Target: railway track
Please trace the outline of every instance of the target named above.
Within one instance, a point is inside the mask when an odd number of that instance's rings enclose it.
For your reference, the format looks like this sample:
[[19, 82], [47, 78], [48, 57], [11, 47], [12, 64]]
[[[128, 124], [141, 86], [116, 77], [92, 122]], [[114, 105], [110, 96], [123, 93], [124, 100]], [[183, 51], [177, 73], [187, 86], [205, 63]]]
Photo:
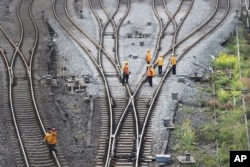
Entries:
[[[114, 42], [113, 50], [106, 51], [107, 46], [105, 45], [106, 41], [112, 41], [112, 40], [104, 38], [105, 35], [112, 34], [116, 33], [111, 31], [116, 28], [115, 21], [111, 19], [115, 16], [113, 14], [112, 17], [104, 7], [102, 1], [93, 1], [89, 4], [94, 11], [96, 17], [99, 22], [100, 29], [99, 33], [100, 37], [98, 42], [94, 41], [91, 37], [86, 37], [91, 40], [94, 45], [99, 48], [98, 55], [95, 59], [91, 58], [94, 62], [96, 66], [102, 74], [107, 89], [108, 97], [106, 101], [102, 100], [102, 106], [107, 113], [102, 112], [103, 123], [107, 123], [108, 125], [102, 127], [100, 139], [100, 143], [97, 159], [97, 166], [131, 166], [135, 166], [144, 164], [139, 159], [140, 147], [143, 147], [143, 136], [146, 131], [146, 128], [150, 114], [160, 90], [163, 82], [166, 78], [170, 70], [170, 69], [167, 65], [165, 74], [157, 83], [158, 87], [148, 94], [144, 95], [137, 92], [144, 92], [139, 90], [143, 84], [145, 76], [140, 81], [136, 90], [131, 94], [131, 91], [127, 91], [130, 95], [126, 98], [120, 97], [116, 98], [116, 92], [124, 92], [123, 88], [118, 91], [116, 85], [119, 81], [119, 70], [110, 69], [110, 66], [119, 66], [119, 64], [114, 62], [119, 62], [118, 54], [113, 54], [115, 56], [111, 56], [113, 51], [119, 51], [118, 42]], [[177, 27], [177, 23], [174, 24], [176, 29], [174, 32], [173, 41], [175, 45], [178, 29], [182, 23], [182, 20]], [[144, 103], [145, 108], [136, 107], [134, 104], [134, 97], [137, 93], [141, 95], [136, 95], [138, 107]], [[62, 23], [61, 24], [70, 35], [72, 33], [69, 28]], [[186, 17], [192, 6], [193, 0], [188, 5], [189, 7], [185, 16]], [[145, 151], [147, 154], [143, 155], [142, 159], [150, 155], [150, 151]], [[72, 35], [72, 36], [77, 43], [80, 43], [77, 37]], [[142, 96], [146, 97], [140, 102], [140, 97]], [[86, 52], [86, 45], [81, 44]], [[161, 40], [161, 32], [157, 39]], [[127, 89], [129, 90], [129, 85], [126, 85]], [[156, 92], [155, 93], [152, 98], [152, 92]], [[165, 29], [162, 24], [161, 29]], [[140, 132], [136, 127], [140, 127]], [[102, 18], [98, 16], [98, 14], [102, 16]], [[109, 31], [105, 34], [105, 30]], [[96, 44], [100, 42], [100, 46]], [[104, 51], [104, 55], [100, 54]], [[149, 131], [149, 139], [151, 139]], [[116, 11], [118, 11], [119, 4], [118, 6]], [[181, 2], [179, 9], [181, 9]], [[107, 157], [106, 159], [100, 157]], [[113, 36], [113, 38], [117, 37], [118, 36]], [[114, 12], [115, 15], [118, 12]], [[174, 51], [174, 48], [170, 49]], [[115, 83], [113, 85], [109, 83]], [[118, 111], [115, 111], [117, 107]], [[140, 134], [140, 139], [138, 136]], [[109, 121], [106, 119], [109, 118]], [[142, 149], [146, 150], [146, 148]]]
[[[164, 75], [160, 77], [156, 76], [154, 79], [154, 87], [150, 88], [145, 84], [146, 76], [144, 72], [138, 75], [138, 80], [134, 83], [135, 87], [130, 86], [130, 82], [122, 87], [120, 82], [121, 74], [120, 68], [124, 57], [120, 57], [121, 53], [120, 48], [120, 29], [130, 10], [130, 0], [115, 1], [116, 9], [108, 8], [104, 1], [89, 1], [89, 5], [95, 15], [99, 28], [98, 35], [93, 37], [84, 31], [84, 27], [80, 26], [69, 13], [70, 1], [64, 1], [54, 0], [52, 9], [57, 20], [67, 33], [70, 39], [74, 40], [76, 45], [80, 47], [88, 57], [94, 65], [102, 78], [105, 89], [105, 98], [100, 98], [102, 109], [102, 123], [101, 132], [99, 140], [99, 148], [96, 160], [96, 167], [107, 166], [149, 166], [152, 160], [150, 147], [153, 139], [150, 120], [154, 110], [157, 106], [156, 102], [161, 93], [162, 88], [164, 83], [169, 76], [171, 68], [168, 63], [163, 70]], [[155, 15], [159, 22], [159, 30], [156, 39], [155, 49], [153, 53], [153, 59], [152, 63], [155, 67], [155, 61], [160, 50], [167, 44], [170, 48], [163, 54], [166, 59], [170, 52], [177, 53], [179, 61], [185, 54], [185, 53], [212, 32], [225, 18], [229, 9], [229, 1], [217, 1], [217, 6], [214, 10], [214, 14], [198, 28], [183, 38], [178, 40], [178, 34], [182, 26], [192, 7], [194, 1], [181, 2], [173, 13], [167, 10], [167, 2], [152, 1], [154, 9]], [[32, 85], [32, 77], [31, 73], [32, 55], [36, 47], [30, 43], [24, 45], [30, 48], [24, 58], [20, 59], [22, 53], [18, 46], [16, 52], [20, 57], [14, 58], [16, 63], [23, 73], [15, 80], [15, 88], [16, 94], [26, 94], [22, 90], [27, 90], [24, 103], [30, 103], [29, 107], [22, 110], [34, 111], [34, 99], [27, 99], [28, 95], [34, 93], [24, 86], [28, 84]], [[44, 127], [37, 122], [35, 134], [40, 141], [44, 133]], [[15, 96], [16, 104], [22, 105], [18, 101], [23, 98]], [[32, 119], [38, 119], [37, 110], [35, 106], [36, 111]], [[26, 129], [32, 128], [25, 123], [25, 121], [22, 126]], [[170, 42], [165, 42], [167, 38], [171, 38]], [[31, 53], [31, 58], [27, 57], [28, 53]], [[27, 63], [24, 65], [20, 65], [22, 61]], [[147, 71], [144, 66], [142, 71]], [[52, 163], [49, 158], [48, 163]], [[26, 130], [21, 132], [25, 134]], [[3, 51], [1, 55], [5, 55]], [[166, 13], [159, 13], [163, 11]], [[34, 145], [29, 147], [35, 147]], [[211, 21], [218, 20], [215, 22]]]
[[[12, 55], [6, 56], [6, 51], [1, 48], [1, 54], [4, 61], [7, 74], [6, 81], [7, 88], [4, 94], [5, 104], [5, 110], [12, 114], [5, 114], [10, 117], [6, 119], [13, 121], [7, 125], [12, 127], [9, 129], [13, 129], [15, 133], [11, 133], [11, 137], [14, 147], [14, 152], [16, 152], [16, 166], [61, 166], [56, 154], [54, 152], [54, 158], [50, 158], [47, 146], [42, 142], [45, 132], [45, 130], [41, 115], [38, 109], [36, 98], [34, 93], [35, 87], [38, 88], [37, 83], [34, 84], [32, 69], [33, 71], [33, 60], [38, 42], [38, 29], [32, 13], [32, 8], [33, 0], [29, 1], [20, 1], [17, 5], [16, 12], [20, 27], [20, 37], [17, 44], [14, 41], [2, 27], [1, 28], [2, 33], [13, 49]], [[13, 141], [18, 138], [17, 142]]]

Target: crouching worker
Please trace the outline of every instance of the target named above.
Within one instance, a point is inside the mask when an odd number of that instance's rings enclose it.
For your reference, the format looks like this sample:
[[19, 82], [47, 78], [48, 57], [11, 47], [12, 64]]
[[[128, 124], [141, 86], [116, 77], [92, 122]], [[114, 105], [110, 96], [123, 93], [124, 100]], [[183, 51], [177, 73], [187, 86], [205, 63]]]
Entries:
[[48, 131], [47, 131], [43, 140], [43, 142], [47, 143], [49, 150], [50, 155], [52, 158], [53, 154], [53, 150], [56, 154], [57, 152], [57, 150], [55, 148], [57, 141], [57, 132], [55, 128], [48, 128]]

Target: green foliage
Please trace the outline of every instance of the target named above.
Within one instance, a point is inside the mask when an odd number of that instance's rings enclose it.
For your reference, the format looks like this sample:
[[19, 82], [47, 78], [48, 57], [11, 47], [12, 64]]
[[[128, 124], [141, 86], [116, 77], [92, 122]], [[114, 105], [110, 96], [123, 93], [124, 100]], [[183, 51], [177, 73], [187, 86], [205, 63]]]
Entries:
[[211, 155], [202, 155], [200, 161], [203, 162], [199, 165], [206, 167], [210, 167], [217, 166], [216, 161], [216, 157]]
[[217, 139], [220, 144], [220, 145], [224, 145], [229, 149], [247, 149], [247, 145], [246, 130], [244, 124], [243, 120], [242, 122], [244, 111], [240, 110], [236, 110], [234, 111], [220, 111], [218, 119], [219, 125], [219, 132], [217, 138]]
[[180, 140], [179, 144], [175, 146], [175, 149], [179, 149], [182, 148], [182, 151], [191, 150], [193, 149], [192, 146], [195, 141], [196, 138], [193, 128], [192, 128], [190, 120], [186, 119], [187, 120], [184, 120], [179, 128], [177, 128], [176, 134], [177, 138], [181, 139]]
[[217, 92], [217, 97], [220, 102], [222, 102], [226, 103], [230, 98], [230, 93], [229, 92], [222, 89], [219, 89]]
[[220, 147], [218, 151], [217, 162], [217, 166], [226, 166], [224, 165], [229, 166], [229, 161], [230, 163], [229, 156], [229, 152], [225, 151], [223, 147]]
[[215, 141], [217, 136], [218, 136], [218, 130], [215, 129], [217, 129], [214, 124], [208, 123], [206, 124], [204, 124], [199, 127], [199, 131], [205, 140], [210, 141], [210, 142], [213, 141], [213, 142]]
[[215, 81], [215, 83], [214, 81], [216, 89], [225, 88], [223, 87], [228, 87], [231, 81], [230, 78], [226, 77], [222, 76], [224, 77], [220, 77], [220, 79], [216, 79], [218, 78], [217, 76]]
[[233, 90], [240, 90], [241, 88], [242, 82], [239, 80], [232, 80], [231, 83], [231, 85], [230, 85]]
[[231, 96], [233, 97], [237, 97], [241, 96], [241, 91], [237, 90], [234, 90], [230, 91]]
[[[245, 113], [241, 105], [237, 106], [233, 106], [233, 98], [235, 98], [237, 102], [241, 102], [242, 94], [241, 89], [250, 89], [250, 38], [249, 33], [242, 29], [239, 33], [240, 38], [238, 41], [240, 44], [240, 65], [238, 62], [237, 49], [236, 40], [234, 36], [231, 37], [224, 46], [227, 47], [227, 53], [220, 52], [217, 58], [212, 60], [214, 71], [213, 75], [211, 75], [211, 81], [214, 81], [216, 94], [216, 98], [211, 106], [215, 106], [216, 119], [216, 123], [207, 123], [200, 126], [196, 131], [196, 136], [195, 136], [189, 120], [185, 120], [179, 128], [177, 133], [179, 141], [174, 148], [183, 151], [196, 148], [192, 144], [196, 138], [203, 143], [215, 143], [219, 145], [216, 154], [207, 153], [203, 152], [195, 153], [196, 163], [194, 166], [229, 166], [229, 152], [232, 150], [247, 150], [248, 148], [247, 134], [243, 117]], [[250, 106], [250, 94], [245, 95], [246, 106]], [[250, 117], [250, 110], [246, 113], [249, 120]], [[205, 92], [214, 92], [208, 88]], [[250, 126], [250, 121], [248, 121], [248, 126]], [[230, 111], [226, 106], [229, 105]]]
[[235, 68], [233, 67], [237, 64], [237, 60], [238, 61], [236, 56], [232, 55], [229, 55], [223, 52], [220, 52], [217, 58], [212, 61], [213, 66], [216, 68]]

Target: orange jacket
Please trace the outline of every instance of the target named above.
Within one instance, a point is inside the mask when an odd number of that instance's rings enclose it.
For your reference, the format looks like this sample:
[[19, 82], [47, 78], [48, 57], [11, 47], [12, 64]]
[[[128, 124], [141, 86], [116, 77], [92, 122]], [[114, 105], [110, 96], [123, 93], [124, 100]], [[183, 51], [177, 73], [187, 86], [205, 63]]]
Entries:
[[157, 62], [158, 66], [162, 66], [164, 61], [162, 57], [158, 57]]
[[150, 52], [147, 52], [145, 57], [145, 61], [148, 62], [150, 62], [151, 58], [151, 56]]
[[57, 132], [50, 131], [52, 132], [48, 132], [46, 133], [43, 141], [45, 142], [45, 141], [49, 144], [56, 144], [57, 142], [57, 137], [56, 139]]
[[122, 69], [124, 73], [125, 74], [129, 74], [129, 69], [127, 64], [123, 64]]
[[171, 57], [170, 60], [172, 65], [176, 65], [176, 61], [175, 57]]
[[153, 67], [148, 67], [147, 74], [147, 76], [155, 76], [155, 72]]

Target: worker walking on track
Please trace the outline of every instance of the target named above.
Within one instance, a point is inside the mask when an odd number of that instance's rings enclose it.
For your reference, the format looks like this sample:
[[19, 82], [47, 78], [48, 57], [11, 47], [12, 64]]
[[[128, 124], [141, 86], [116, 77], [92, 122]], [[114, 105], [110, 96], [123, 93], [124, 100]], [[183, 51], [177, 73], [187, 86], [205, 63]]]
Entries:
[[170, 59], [169, 57], [170, 61], [170, 62], [172, 66], [172, 74], [175, 75], [176, 75], [176, 63], [177, 65], [176, 59], [174, 55], [174, 53], [172, 53]]
[[57, 141], [57, 132], [55, 128], [50, 129], [49, 127], [48, 130], [49, 131], [47, 131], [43, 140], [43, 142], [46, 142], [49, 148], [49, 152], [51, 157], [53, 156], [53, 150], [56, 154], [57, 152], [57, 150], [55, 148]]
[[151, 65], [147, 65], [148, 69], [147, 67], [147, 78], [150, 86], [152, 87], [153, 85], [153, 80], [152, 82], [154, 75], [155, 77], [155, 72], [153, 66]]
[[129, 76], [131, 72], [129, 71], [128, 62], [129, 61], [125, 61], [125, 62], [122, 67], [122, 73], [123, 71], [122, 75], [123, 79], [122, 77], [122, 84], [125, 85], [123, 84], [128, 83]]
[[148, 48], [145, 56], [145, 60], [147, 64], [150, 64], [151, 58], [150, 48], [149, 50]]
[[162, 54], [160, 54], [158, 58], [156, 63], [158, 66], [158, 72], [160, 76], [162, 73], [162, 68], [164, 60], [163, 59]]

